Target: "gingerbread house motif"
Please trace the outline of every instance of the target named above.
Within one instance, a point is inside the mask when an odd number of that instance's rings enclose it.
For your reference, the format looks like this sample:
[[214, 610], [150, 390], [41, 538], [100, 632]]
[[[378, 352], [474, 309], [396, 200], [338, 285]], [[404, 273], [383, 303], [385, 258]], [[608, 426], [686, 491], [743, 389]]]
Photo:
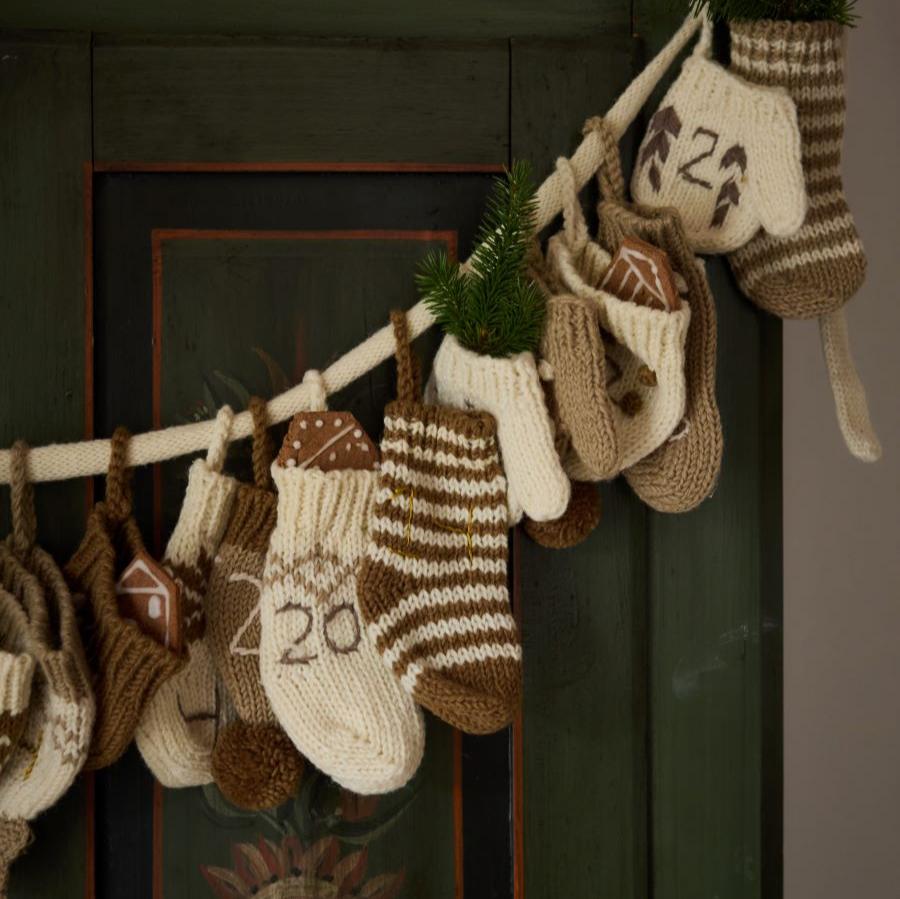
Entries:
[[181, 627], [177, 584], [156, 561], [144, 552], [139, 552], [128, 565], [116, 585], [116, 592], [122, 616], [135, 621], [143, 632], [151, 636], [166, 648], [178, 652], [181, 647]]

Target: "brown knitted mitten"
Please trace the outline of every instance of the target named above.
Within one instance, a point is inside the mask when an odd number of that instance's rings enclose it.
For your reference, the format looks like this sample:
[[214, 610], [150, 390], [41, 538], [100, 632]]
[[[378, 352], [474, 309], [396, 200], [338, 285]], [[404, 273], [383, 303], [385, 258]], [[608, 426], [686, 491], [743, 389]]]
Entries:
[[116, 590], [117, 577], [136, 555], [145, 551], [139, 528], [132, 515], [130, 473], [125, 466], [129, 432], [119, 427], [113, 435], [105, 501], [96, 504], [89, 516], [85, 537], [64, 571], [73, 589], [87, 596], [91, 619], [91, 636], [89, 655], [94, 673], [97, 714], [94, 735], [85, 767], [90, 770], [107, 767], [121, 757], [131, 741], [144, 709], [159, 687], [182, 666], [183, 658], [140, 630], [136, 623], [121, 615]]

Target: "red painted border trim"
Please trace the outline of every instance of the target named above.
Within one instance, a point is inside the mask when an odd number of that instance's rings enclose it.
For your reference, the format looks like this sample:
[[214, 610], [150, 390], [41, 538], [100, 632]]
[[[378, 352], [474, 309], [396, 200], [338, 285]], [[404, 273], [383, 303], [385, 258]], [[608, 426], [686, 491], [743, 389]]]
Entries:
[[[453, 230], [405, 230], [395, 229], [373, 230], [247, 230], [170, 228], [151, 230], [152, 328], [152, 417], [154, 429], [162, 427], [161, 406], [163, 274], [163, 252], [166, 241], [213, 240], [372, 240], [445, 241], [449, 258], [456, 261], [458, 254], [458, 233]], [[453, 739], [453, 805], [455, 899], [464, 898], [463, 794], [462, 733], [454, 730]], [[163, 787], [155, 781], [153, 797], [152, 850], [153, 899], [163, 899]], [[154, 467], [154, 533], [158, 555], [161, 550], [162, 501], [162, 481], [160, 465]]]
[[316, 172], [429, 173], [499, 173], [504, 171], [504, 165], [487, 163], [454, 163], [402, 162], [363, 162], [359, 161], [337, 162], [310, 161], [306, 162], [189, 162], [175, 162], [127, 161], [98, 161], [93, 164], [93, 171], [98, 173], [121, 172], [176, 172], [281, 172], [291, 173]]

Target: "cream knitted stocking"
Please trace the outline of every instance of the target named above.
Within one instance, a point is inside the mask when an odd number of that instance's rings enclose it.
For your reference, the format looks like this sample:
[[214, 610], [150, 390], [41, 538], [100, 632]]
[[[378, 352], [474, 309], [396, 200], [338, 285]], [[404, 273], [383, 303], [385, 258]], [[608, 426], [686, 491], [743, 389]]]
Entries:
[[382, 452], [381, 477], [369, 542], [359, 579], [359, 600], [370, 634], [382, 656], [415, 700], [452, 725], [471, 733], [490, 733], [510, 724], [519, 707], [521, 692], [521, 648], [517, 626], [510, 612], [507, 585], [507, 530], [506, 483], [499, 460], [494, 420], [488, 414], [422, 404], [414, 381], [404, 314], [392, 315], [397, 344], [398, 400], [386, 407]]
[[743, 245], [761, 229], [776, 238], [797, 233], [806, 215], [806, 200], [796, 110], [792, 98], [780, 87], [759, 86], [723, 68], [711, 59], [712, 25], [705, 18], [700, 40], [653, 117], [640, 150], [632, 181], [633, 200], [647, 206], [675, 208], [680, 214], [689, 242], [699, 252], [726, 253]]
[[375, 647], [362, 628], [357, 591], [357, 569], [366, 544], [366, 533], [378, 484], [378, 472], [349, 470], [325, 472], [314, 469], [283, 468], [277, 462], [271, 469], [278, 491], [278, 517], [266, 561], [261, 616], [260, 672], [275, 715], [302, 754], [342, 786], [359, 794], [385, 793], [403, 786], [416, 772], [424, 750], [424, 723], [420, 711], [379, 657]]
[[187, 660], [184, 668], [162, 685], [146, 708], [135, 736], [138, 747], [150, 770], [165, 787], [201, 786], [212, 781], [211, 758], [217, 730], [219, 701], [214, 663], [204, 636], [206, 627], [204, 604], [211, 565], [222, 538], [237, 488], [237, 480], [222, 474], [233, 411], [225, 405], [218, 413], [216, 434], [205, 459], [198, 459], [192, 464], [182, 509], [166, 550], [163, 563], [178, 585], [184, 626]]
[[238, 485], [229, 521], [213, 563], [207, 596], [207, 642], [219, 676], [239, 718], [220, 731], [213, 753], [212, 770], [217, 786], [230, 801], [244, 808], [257, 809], [275, 807], [295, 794], [304, 766], [292, 743], [278, 726], [262, 686], [259, 663], [260, 643], [260, 609], [265, 556], [276, 519], [276, 496], [271, 490], [269, 467], [274, 455], [267, 430], [265, 401], [253, 397], [250, 407], [254, 417], [253, 456], [254, 485]]

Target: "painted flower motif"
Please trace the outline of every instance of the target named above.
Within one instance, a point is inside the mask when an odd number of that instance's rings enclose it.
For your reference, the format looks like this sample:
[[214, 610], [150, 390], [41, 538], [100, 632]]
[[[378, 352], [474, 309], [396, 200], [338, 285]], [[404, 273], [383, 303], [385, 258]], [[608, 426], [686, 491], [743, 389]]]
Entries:
[[334, 837], [326, 837], [306, 848], [296, 836], [287, 836], [278, 844], [260, 837], [256, 845], [249, 843], [234, 844], [232, 848], [234, 868], [201, 866], [201, 871], [218, 899], [345, 899], [396, 899], [403, 884], [403, 873], [388, 873], [366, 880], [367, 850], [363, 849], [342, 857], [340, 842]]

